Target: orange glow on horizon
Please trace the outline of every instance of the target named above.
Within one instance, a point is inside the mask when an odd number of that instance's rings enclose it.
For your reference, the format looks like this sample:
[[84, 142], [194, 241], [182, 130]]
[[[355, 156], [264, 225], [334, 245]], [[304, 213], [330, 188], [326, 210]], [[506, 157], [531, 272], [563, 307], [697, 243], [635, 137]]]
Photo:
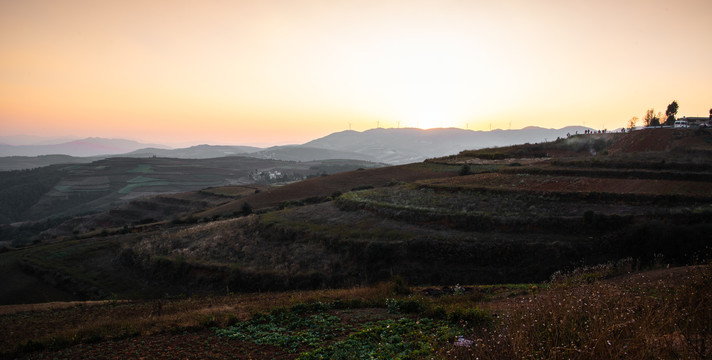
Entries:
[[159, 143], [272, 144], [302, 143], [333, 132], [351, 129], [361, 131], [377, 127], [453, 127], [483, 130], [537, 126], [553, 128], [575, 125], [613, 129], [624, 126], [632, 116], [641, 117], [649, 107], [661, 112], [674, 99], [680, 104], [679, 116], [706, 116], [712, 104], [708, 87], [712, 80], [710, 43], [712, 3], [704, 0], [680, 1], [674, 5], [658, 0], [645, 3], [611, 1], [574, 3], [549, 0], [538, 2], [519, 0], [504, 3], [473, 1], [385, 1], [333, 2], [321, 0], [290, 1], [136, 1], [118, 2], [25, 0], [0, 2], [0, 135], [88, 136], [121, 137]]

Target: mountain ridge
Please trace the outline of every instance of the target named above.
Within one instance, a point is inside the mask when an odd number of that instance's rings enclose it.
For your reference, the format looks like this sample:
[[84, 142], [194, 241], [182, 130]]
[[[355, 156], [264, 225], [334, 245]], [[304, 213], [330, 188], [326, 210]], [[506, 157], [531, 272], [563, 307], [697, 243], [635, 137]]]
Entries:
[[80, 157], [85, 157], [105, 155], [121, 154], [148, 147], [167, 148], [165, 145], [143, 143], [133, 140], [109, 138], [90, 137], [87, 138], [49, 145], [16, 145], [0, 144], [0, 154], [7, 156], [30, 156], [53, 155], [66, 155]]
[[[579, 126], [571, 126], [558, 129], [544, 128], [532, 126], [523, 129], [479, 131], [454, 128], [421, 129], [417, 128], [378, 128], [361, 131], [348, 130], [337, 132], [297, 145], [286, 145], [264, 148], [234, 145], [198, 145], [185, 148], [173, 149], [160, 145], [143, 144], [132, 140], [93, 138], [88, 138], [55, 145], [0, 145], [0, 153], [6, 157], [0, 157], [0, 170], [18, 170], [53, 164], [49, 158], [36, 159], [31, 157], [53, 154], [58, 154], [79, 157], [74, 159], [63, 158], [63, 162], [84, 163], [107, 157], [160, 157], [190, 159], [204, 159], [238, 155], [269, 159], [295, 161], [313, 161], [335, 159], [349, 159], [370, 161], [395, 165], [419, 162], [425, 159], [450, 155], [466, 150], [540, 142], [585, 132], [590, 128]], [[91, 155], [92, 159], [84, 159]]]

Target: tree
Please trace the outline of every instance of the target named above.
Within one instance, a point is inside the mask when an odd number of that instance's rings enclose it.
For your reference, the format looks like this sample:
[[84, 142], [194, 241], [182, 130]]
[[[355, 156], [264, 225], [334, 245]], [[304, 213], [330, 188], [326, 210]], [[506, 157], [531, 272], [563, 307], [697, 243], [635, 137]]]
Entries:
[[646, 127], [655, 126], [660, 126], [660, 121], [659, 117], [655, 116], [655, 114], [654, 109], [650, 108], [652, 109], [647, 110], [644, 119], [644, 123]]
[[242, 206], [241, 211], [243, 215], [249, 215], [253, 212], [252, 207], [248, 202], [244, 202]]
[[638, 123], [639, 118], [634, 116], [634, 117], [631, 118], [628, 123], [628, 128], [632, 129], [636, 127], [637, 121]]
[[711, 121], [712, 119], [712, 107], [709, 112], [709, 117]]
[[468, 175], [471, 174], [471, 169], [469, 165], [465, 164], [460, 168], [459, 175], [462, 176]]
[[668, 105], [666, 112], [666, 118], [665, 125], [673, 125], [675, 121], [675, 115], [677, 114], [679, 106], [677, 102], [673, 101], [672, 103]]

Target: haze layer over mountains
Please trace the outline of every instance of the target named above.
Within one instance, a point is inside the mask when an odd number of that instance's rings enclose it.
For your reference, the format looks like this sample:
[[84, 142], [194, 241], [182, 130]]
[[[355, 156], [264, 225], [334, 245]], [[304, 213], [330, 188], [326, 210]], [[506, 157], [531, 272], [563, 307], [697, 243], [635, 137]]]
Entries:
[[130, 140], [117, 139], [90, 138], [54, 144], [28, 145], [7, 145], [14, 139], [7, 137], [0, 138], [0, 170], [14, 170], [39, 167], [57, 163], [85, 163], [108, 157], [122, 156], [127, 157], [159, 157], [193, 159], [201, 159], [240, 155], [266, 159], [297, 161], [307, 161], [337, 159], [349, 159], [369, 161], [396, 165], [422, 161], [429, 158], [455, 154], [463, 150], [548, 141], [571, 134], [582, 133], [589, 128], [576, 126], [559, 129], [550, 129], [531, 127], [515, 130], [476, 131], [453, 128], [444, 128], [424, 130], [415, 128], [390, 129], [378, 128], [360, 132], [351, 130], [339, 132], [299, 145], [291, 145], [262, 148], [247, 146], [213, 145], [200, 145], [172, 150], [167, 146], [142, 143]]

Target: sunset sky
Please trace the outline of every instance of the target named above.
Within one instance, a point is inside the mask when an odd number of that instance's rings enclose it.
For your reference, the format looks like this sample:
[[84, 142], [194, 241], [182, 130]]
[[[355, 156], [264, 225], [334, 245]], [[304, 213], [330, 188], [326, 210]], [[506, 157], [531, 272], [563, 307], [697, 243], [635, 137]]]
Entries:
[[0, 0], [0, 135], [27, 135], [125, 138], [170, 145], [211, 144], [271, 145], [302, 142], [350, 128], [359, 131], [377, 127], [457, 127], [478, 130], [578, 125], [612, 129], [624, 126], [632, 116], [642, 117], [648, 108], [663, 112], [671, 100], [679, 101], [679, 115], [707, 116], [712, 105], [712, 1], [542, 0], [501, 1], [483, 0], [359, 0], [349, 1], [327, 0], [152, 0], [103, 1], [99, 0]]

